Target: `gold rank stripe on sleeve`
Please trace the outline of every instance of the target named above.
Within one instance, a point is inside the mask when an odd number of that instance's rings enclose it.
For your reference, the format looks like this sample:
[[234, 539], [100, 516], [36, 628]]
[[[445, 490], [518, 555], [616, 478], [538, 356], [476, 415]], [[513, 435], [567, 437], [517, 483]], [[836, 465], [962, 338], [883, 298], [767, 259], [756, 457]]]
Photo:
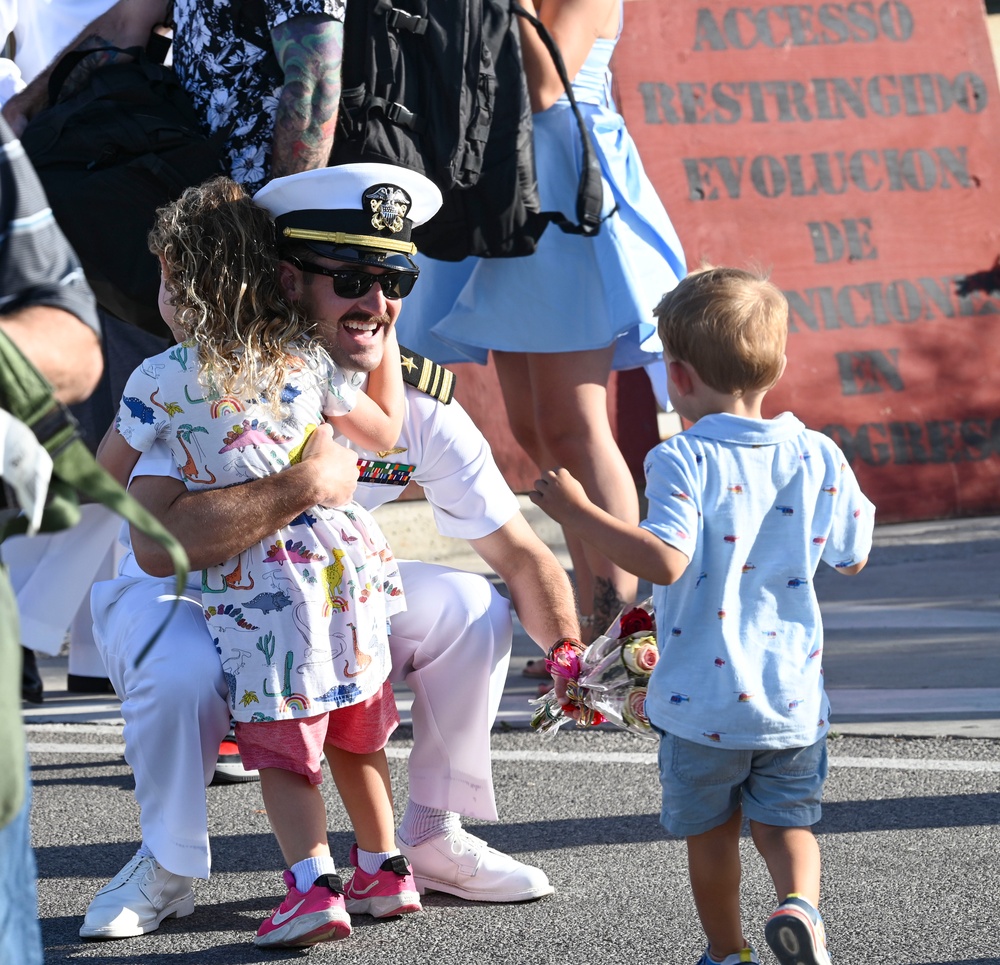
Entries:
[[455, 374], [447, 368], [401, 346], [400, 349], [403, 378], [406, 383], [445, 404], [449, 403], [454, 395], [456, 380]]
[[357, 462], [359, 473], [359, 482], [403, 486], [409, 484], [415, 465], [359, 458]]

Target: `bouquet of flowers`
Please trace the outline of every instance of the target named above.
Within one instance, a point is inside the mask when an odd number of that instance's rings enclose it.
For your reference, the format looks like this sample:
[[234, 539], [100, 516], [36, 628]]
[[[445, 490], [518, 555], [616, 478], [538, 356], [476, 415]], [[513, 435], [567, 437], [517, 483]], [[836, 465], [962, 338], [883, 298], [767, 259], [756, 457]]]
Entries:
[[[647, 599], [637, 606], [622, 611], [605, 634], [595, 639], [581, 654], [563, 653], [549, 668], [569, 678], [569, 697], [582, 709], [577, 726], [592, 726], [608, 721], [620, 727], [651, 739], [655, 737], [645, 713], [645, 698], [649, 677], [659, 658], [652, 601]], [[542, 732], [553, 732], [572, 718], [564, 714], [553, 689], [530, 703], [535, 707], [530, 726]]]

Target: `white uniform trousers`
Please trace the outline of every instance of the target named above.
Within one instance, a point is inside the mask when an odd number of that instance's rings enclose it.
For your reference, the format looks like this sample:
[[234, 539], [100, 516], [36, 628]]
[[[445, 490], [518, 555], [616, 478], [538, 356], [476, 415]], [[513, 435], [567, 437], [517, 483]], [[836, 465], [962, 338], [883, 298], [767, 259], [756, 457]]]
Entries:
[[[210, 866], [205, 789], [213, 774], [220, 742], [227, 732], [230, 719], [226, 684], [195, 592], [183, 600], [168, 626], [138, 669], [134, 661], [172, 599], [172, 580], [120, 578], [95, 585], [92, 594], [95, 636], [110, 679], [122, 701], [126, 761], [133, 768], [143, 841], [166, 869], [176, 874], [207, 878]], [[409, 796], [418, 803], [488, 820], [497, 819], [490, 760], [490, 734], [506, 678], [513, 632], [509, 604], [484, 577], [417, 561], [399, 561], [409, 609], [391, 618], [392, 681], [404, 681], [414, 692], [412, 711], [414, 740], [409, 762]]]
[[95, 637], [109, 677], [122, 703], [126, 761], [133, 770], [143, 841], [167, 870], [179, 875], [208, 878], [210, 865], [205, 788], [212, 778], [221, 742], [230, 727], [228, 691], [197, 594], [181, 600], [169, 624], [137, 669], [136, 658], [174, 601], [172, 580], [122, 578], [94, 584], [91, 597]]

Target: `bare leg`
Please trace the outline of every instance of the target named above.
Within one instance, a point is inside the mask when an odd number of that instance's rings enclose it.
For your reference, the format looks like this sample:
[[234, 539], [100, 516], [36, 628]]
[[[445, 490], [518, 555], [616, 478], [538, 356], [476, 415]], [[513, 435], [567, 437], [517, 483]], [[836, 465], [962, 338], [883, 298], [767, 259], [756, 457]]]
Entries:
[[[637, 524], [639, 520], [638, 496], [632, 476], [614, 438], [607, 412], [607, 388], [614, 348], [593, 351], [550, 354], [492, 353], [515, 437], [542, 469], [563, 465], [579, 480], [591, 500], [619, 519]], [[594, 615], [594, 632], [602, 633], [624, 604], [635, 600], [637, 579], [585, 545], [568, 541], [576, 572], [582, 613]], [[584, 584], [592, 577], [593, 587]]]
[[395, 851], [395, 824], [389, 772], [384, 749], [368, 754], [354, 754], [328, 744], [325, 749], [333, 777], [351, 821], [359, 848], [374, 853]]
[[[557, 465], [555, 458], [544, 448], [536, 423], [536, 406], [532, 392], [529, 356], [523, 353], [494, 352], [493, 356], [512, 434], [540, 471]], [[564, 530], [564, 537], [573, 567], [573, 576], [578, 604], [582, 615], [589, 617], [593, 611], [594, 580], [586, 556], [585, 545], [579, 538]], [[581, 638], [587, 644], [592, 639], [591, 622], [585, 619], [581, 626]]]
[[751, 821], [751, 832], [755, 845], [764, 859], [775, 886], [779, 903], [792, 894], [797, 894], [809, 901], [815, 909], [819, 907], [820, 876], [820, 856], [818, 844], [811, 829], [804, 827], [779, 827]]
[[329, 856], [325, 803], [318, 785], [312, 785], [305, 776], [278, 768], [260, 769], [262, 795], [268, 817], [288, 868], [309, 857]]
[[740, 918], [740, 890], [741, 869], [739, 849], [739, 837], [742, 824], [742, 811], [738, 809], [726, 823], [707, 832], [687, 838], [689, 871], [693, 895], [700, 920], [709, 942], [711, 957], [720, 961], [728, 955], [737, 953], [745, 947]]

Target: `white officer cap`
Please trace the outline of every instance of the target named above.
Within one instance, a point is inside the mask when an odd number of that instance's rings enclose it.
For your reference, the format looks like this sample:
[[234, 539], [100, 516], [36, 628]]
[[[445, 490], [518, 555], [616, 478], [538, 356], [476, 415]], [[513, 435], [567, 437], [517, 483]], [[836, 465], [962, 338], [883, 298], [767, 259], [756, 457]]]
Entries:
[[255, 194], [253, 200], [271, 213], [278, 230], [279, 249], [294, 241], [301, 242], [319, 255], [340, 261], [413, 271], [417, 270], [410, 256], [418, 250], [410, 239], [412, 229], [430, 219], [442, 205], [441, 192], [432, 181], [420, 173], [394, 165], [378, 163], [354, 163], [315, 169], [271, 180]]

